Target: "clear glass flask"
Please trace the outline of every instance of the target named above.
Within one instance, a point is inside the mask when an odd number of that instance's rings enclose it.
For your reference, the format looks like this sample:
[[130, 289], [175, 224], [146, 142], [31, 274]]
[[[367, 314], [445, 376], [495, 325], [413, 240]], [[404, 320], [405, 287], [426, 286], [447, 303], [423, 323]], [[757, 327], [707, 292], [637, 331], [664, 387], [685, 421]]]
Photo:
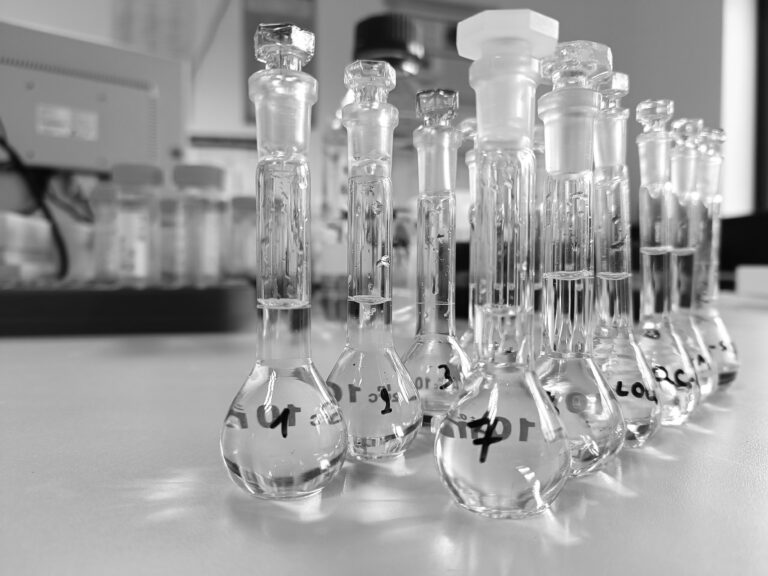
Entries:
[[593, 142], [595, 122], [601, 99], [600, 93], [588, 86], [598, 77], [611, 72], [612, 58], [609, 47], [592, 42], [579, 41], [559, 44], [553, 56], [544, 62], [544, 73], [553, 80], [553, 91], [539, 98], [538, 113], [545, 126], [545, 159], [548, 176], [543, 219], [544, 273], [544, 356], [537, 362], [537, 375], [558, 409], [569, 440], [572, 462], [572, 475], [581, 476], [596, 470], [612, 459], [623, 446], [626, 430], [620, 407], [593, 357], [594, 276], [592, 218], [593, 188]]
[[672, 100], [646, 100], [639, 103], [636, 110], [636, 120], [643, 125], [643, 132], [637, 138], [640, 163], [640, 245], [642, 280], [640, 325], [638, 335], [638, 344], [651, 365], [658, 387], [658, 394], [662, 409], [662, 425], [679, 425], [685, 422], [698, 404], [700, 396], [699, 385], [691, 361], [679, 336], [673, 329], [670, 317], [670, 261], [672, 250], [671, 231], [676, 224], [671, 217], [674, 213], [671, 208], [670, 154], [673, 136], [666, 129], [674, 108]]
[[670, 203], [671, 219], [676, 224], [671, 230], [672, 252], [670, 262], [671, 268], [670, 315], [674, 330], [679, 336], [691, 361], [698, 380], [701, 400], [711, 394], [717, 385], [717, 370], [701, 334], [693, 322], [692, 308], [695, 268], [695, 253], [700, 240], [699, 209], [702, 199], [699, 191], [697, 171], [699, 139], [703, 126], [703, 120], [682, 118], [672, 122], [672, 133], [674, 140], [670, 161], [671, 181]]
[[602, 96], [601, 108], [596, 120], [594, 148], [595, 178], [593, 221], [595, 239], [596, 299], [596, 322], [594, 336], [594, 355], [599, 367], [620, 404], [626, 425], [626, 445], [639, 448], [656, 433], [661, 423], [661, 410], [657, 393], [657, 386], [650, 365], [636, 342], [632, 309], [632, 283], [629, 186], [626, 162], [626, 130], [629, 111], [620, 104], [629, 91], [629, 78], [621, 72], [614, 72], [597, 84]]
[[254, 73], [249, 80], [249, 92], [255, 106], [257, 125], [258, 159], [256, 182], [258, 214], [256, 251], [259, 269], [256, 279], [257, 303], [257, 358], [254, 368], [231, 404], [221, 434], [221, 452], [230, 477], [242, 489], [256, 496], [272, 499], [300, 498], [319, 492], [342, 467], [347, 446], [346, 426], [341, 413], [310, 358], [311, 283], [310, 278], [310, 173], [307, 158], [311, 109], [317, 98], [317, 81], [300, 70], [314, 54], [314, 35], [290, 24], [264, 24], [259, 26], [255, 36], [256, 58], [266, 64], [266, 69]]
[[464, 381], [470, 370], [470, 360], [455, 336], [455, 216], [456, 208], [455, 189], [457, 152], [462, 140], [462, 133], [451, 124], [458, 107], [458, 91], [439, 89], [420, 92], [417, 96], [417, 110], [424, 123], [414, 133], [414, 145], [418, 154], [419, 182], [417, 240], [417, 294], [418, 320], [416, 336], [402, 361], [410, 375], [419, 394], [425, 418], [441, 415], [458, 399], [464, 388]]
[[393, 131], [398, 121], [398, 110], [386, 101], [395, 84], [395, 71], [387, 62], [358, 60], [345, 68], [345, 84], [354, 92], [354, 101], [343, 109], [343, 120], [348, 133], [349, 196], [348, 301], [346, 346], [327, 379], [344, 412], [348, 428], [349, 456], [361, 460], [390, 459], [403, 453], [418, 433], [423, 413], [415, 385], [394, 348], [392, 332], [391, 260], [392, 246], [391, 164]]
[[478, 191], [477, 234], [484, 247], [478, 273], [488, 290], [479, 292], [475, 321], [479, 358], [468, 380], [467, 393], [447, 412], [436, 433], [435, 454], [441, 479], [460, 506], [489, 517], [521, 518], [546, 510], [566, 483], [570, 468], [570, 454], [561, 421], [532, 369], [528, 325], [530, 280], [527, 267], [529, 197], [532, 192], [535, 166], [531, 145], [536, 85], [540, 77], [540, 58], [551, 53], [557, 41], [558, 21], [529, 10], [487, 10], [459, 23], [457, 41], [459, 54], [474, 61], [470, 68], [470, 83], [477, 95], [477, 150]]
[[474, 334], [474, 324], [475, 308], [477, 304], [477, 281], [479, 257], [477, 253], [481, 244], [477, 236], [476, 216], [477, 212], [476, 144], [477, 123], [476, 118], [472, 117], [461, 122], [459, 127], [465, 140], [469, 140], [473, 145], [465, 154], [464, 160], [467, 167], [468, 177], [468, 187], [470, 199], [469, 214], [469, 253], [468, 306], [468, 324], [466, 329], [459, 339], [459, 343], [472, 361], [477, 358]]
[[697, 265], [694, 302], [694, 321], [712, 357], [718, 372], [718, 385], [722, 387], [731, 384], [736, 377], [739, 367], [739, 361], [734, 344], [717, 308], [719, 272], [720, 228], [720, 210], [722, 199], [720, 175], [723, 159], [722, 147], [725, 141], [724, 131], [717, 129], [704, 129], [701, 134], [698, 164], [699, 187], [702, 198], [700, 210], [701, 235], [696, 258]]

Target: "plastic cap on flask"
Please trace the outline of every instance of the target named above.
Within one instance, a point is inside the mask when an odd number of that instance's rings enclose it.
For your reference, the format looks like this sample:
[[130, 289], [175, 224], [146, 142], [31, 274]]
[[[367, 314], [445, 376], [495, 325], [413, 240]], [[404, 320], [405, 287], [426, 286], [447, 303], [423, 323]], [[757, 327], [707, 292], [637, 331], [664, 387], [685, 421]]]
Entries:
[[114, 183], [124, 186], [161, 186], [164, 180], [162, 170], [157, 166], [146, 164], [123, 163], [114, 165], [112, 171], [112, 179]]
[[460, 22], [457, 29], [457, 48], [460, 55], [476, 61], [470, 68], [470, 82], [477, 95], [478, 140], [482, 141], [518, 141], [522, 138], [529, 138], [533, 129], [535, 90], [540, 77], [538, 60], [551, 54], [557, 43], [559, 27], [558, 21], [531, 10], [486, 10]]
[[494, 54], [505, 41], [514, 40], [524, 40], [527, 44], [526, 53], [536, 58], [542, 58], [551, 54], [557, 43], [559, 32], [559, 21], [529, 9], [512, 9], [510, 10], [486, 10], [459, 22], [457, 29], [457, 49], [460, 56], [472, 60], [477, 60], [483, 56]]

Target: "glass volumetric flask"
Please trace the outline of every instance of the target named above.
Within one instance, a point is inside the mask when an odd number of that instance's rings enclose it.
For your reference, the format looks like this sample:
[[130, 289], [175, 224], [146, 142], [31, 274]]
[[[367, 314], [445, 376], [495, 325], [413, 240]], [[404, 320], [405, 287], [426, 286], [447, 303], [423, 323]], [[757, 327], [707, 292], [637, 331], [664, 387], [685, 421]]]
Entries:
[[640, 161], [640, 246], [642, 278], [640, 325], [638, 332], [638, 342], [646, 358], [650, 362], [658, 387], [658, 394], [662, 409], [662, 425], [679, 425], [685, 422], [698, 404], [700, 395], [699, 384], [691, 361], [679, 336], [672, 326], [670, 315], [670, 300], [671, 282], [670, 271], [672, 248], [671, 230], [678, 224], [671, 218], [676, 214], [672, 207], [670, 172], [670, 157], [672, 138], [666, 127], [673, 112], [673, 102], [669, 100], [646, 100], [637, 105], [636, 120], [643, 125], [643, 132], [637, 138]]
[[458, 92], [440, 89], [420, 92], [417, 97], [417, 110], [424, 124], [414, 132], [414, 145], [418, 153], [419, 183], [417, 235], [418, 239], [417, 283], [418, 291], [418, 320], [416, 337], [402, 360], [419, 393], [424, 414], [431, 417], [443, 414], [458, 399], [464, 388], [464, 381], [470, 370], [470, 361], [455, 336], [454, 280], [455, 276], [455, 187], [457, 151], [462, 139], [461, 132], [451, 125], [458, 106]]
[[733, 382], [739, 369], [739, 360], [731, 337], [717, 309], [719, 272], [720, 228], [720, 209], [722, 201], [720, 175], [723, 159], [722, 147], [725, 140], [724, 131], [716, 129], [704, 129], [701, 134], [698, 161], [699, 188], [702, 198], [699, 221], [701, 225], [701, 235], [696, 258], [697, 265], [696, 273], [694, 307], [694, 321], [712, 357], [718, 373], [718, 386], [726, 386]]
[[395, 86], [395, 71], [387, 62], [359, 60], [345, 67], [345, 84], [354, 93], [354, 101], [343, 108], [343, 121], [348, 133], [349, 197], [348, 244], [348, 302], [346, 346], [327, 379], [344, 412], [348, 427], [349, 455], [360, 460], [378, 460], [396, 457], [404, 452], [416, 436], [422, 420], [422, 410], [416, 387], [395, 350], [392, 335], [391, 255], [392, 247], [391, 164], [393, 131], [398, 122], [398, 110], [387, 102], [387, 95]]
[[596, 294], [596, 319], [594, 337], [594, 355], [599, 367], [620, 404], [626, 425], [626, 445], [639, 448], [658, 430], [661, 423], [661, 411], [657, 393], [657, 385], [650, 366], [636, 342], [632, 309], [632, 291], [629, 186], [626, 162], [626, 127], [629, 111], [621, 106], [621, 100], [629, 91], [629, 77], [619, 72], [613, 72], [597, 84], [602, 96], [601, 108], [596, 120], [594, 145], [595, 179], [593, 218], [595, 240]]
[[699, 189], [697, 173], [699, 138], [704, 125], [701, 119], [683, 119], [672, 121], [672, 135], [674, 139], [670, 162], [671, 181], [670, 216], [675, 225], [671, 230], [671, 241], [672, 245], [671, 266], [670, 314], [673, 328], [678, 334], [691, 361], [699, 383], [701, 400], [712, 393], [717, 384], [717, 371], [703, 338], [693, 321], [692, 307], [695, 269], [695, 254], [701, 236], [699, 218], [702, 199]]
[[536, 85], [540, 76], [539, 58], [550, 54], [557, 41], [558, 21], [529, 10], [494, 10], [483, 12], [459, 23], [457, 41], [459, 54], [475, 61], [470, 68], [470, 82], [477, 95], [477, 150], [478, 189], [477, 236], [482, 244], [478, 283], [488, 289], [478, 292], [475, 327], [479, 358], [467, 382], [467, 392], [447, 413], [436, 434], [435, 455], [442, 480], [460, 506], [489, 517], [521, 518], [545, 510], [557, 496], [566, 482], [570, 468], [570, 456], [561, 421], [531, 367], [528, 320], [530, 280], [527, 267], [529, 197], [532, 192], [535, 164], [530, 146]]
[[478, 263], [480, 259], [477, 253], [481, 245], [476, 234], [477, 228], [476, 223], [478, 202], [477, 198], [476, 155], [475, 144], [477, 128], [477, 122], [475, 118], [468, 118], [461, 122], [459, 127], [465, 139], [471, 142], [472, 146], [465, 154], [464, 160], [467, 167], [468, 177], [468, 186], [470, 198], [469, 217], [469, 241], [470, 253], [469, 257], [468, 308], [468, 324], [467, 328], [460, 338], [459, 343], [472, 361], [476, 360], [477, 356], [476, 352], [474, 328], [475, 324], [474, 319], [477, 302], [478, 276]]
[[307, 158], [311, 108], [317, 98], [317, 81], [301, 70], [314, 53], [314, 35], [290, 24], [259, 25], [255, 38], [256, 56], [267, 68], [252, 75], [249, 81], [250, 96], [256, 106], [258, 157], [256, 185], [258, 212], [257, 277], [257, 360], [250, 375], [232, 402], [221, 433], [221, 452], [230, 476], [236, 484], [249, 493], [264, 498], [298, 498], [308, 496], [321, 490], [342, 467], [347, 447], [346, 427], [340, 411], [310, 358], [310, 176]]
[[580, 476], [595, 471], [613, 458], [623, 446], [626, 430], [620, 406], [593, 358], [593, 291], [594, 281], [592, 215], [593, 191], [593, 141], [595, 121], [601, 100], [600, 93], [587, 86], [599, 77], [610, 73], [612, 61], [610, 49], [606, 46], [591, 42], [578, 41], [559, 44], [554, 55], [544, 62], [544, 73], [553, 80], [553, 90], [539, 99], [539, 115], [545, 126], [545, 159], [548, 176], [543, 218], [544, 272], [544, 355], [537, 363], [538, 376], [560, 413], [570, 444], [573, 476]]

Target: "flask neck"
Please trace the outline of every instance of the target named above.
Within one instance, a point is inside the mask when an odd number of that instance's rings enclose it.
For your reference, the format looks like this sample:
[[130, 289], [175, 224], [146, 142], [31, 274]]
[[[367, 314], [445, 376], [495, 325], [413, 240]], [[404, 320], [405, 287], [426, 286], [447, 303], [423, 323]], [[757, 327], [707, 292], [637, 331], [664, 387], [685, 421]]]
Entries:
[[[393, 132], [398, 123], [398, 110], [393, 106], [385, 102], [365, 103], [355, 102], [344, 107], [342, 112], [343, 124], [347, 130], [349, 177], [360, 175], [389, 177], [391, 172], [391, 164], [393, 141]], [[376, 174], [371, 174], [372, 169]]]
[[639, 135], [637, 139], [640, 168], [641, 185], [646, 187], [655, 184], [664, 184], [670, 181], [670, 151], [672, 140], [671, 136], [664, 132], [647, 132]]
[[450, 126], [435, 125], [437, 126], [422, 126], [414, 132], [414, 144], [417, 150], [419, 185], [419, 195], [439, 193], [455, 189], [457, 158], [458, 149], [461, 144], [461, 133]]
[[257, 143], [259, 156], [302, 154], [306, 155], [309, 141], [312, 105], [317, 101], [317, 80], [303, 72], [284, 69], [267, 69], [254, 73], [249, 80], [249, 95], [254, 104], [257, 130]]
[[698, 155], [695, 149], [684, 147], [677, 147], [672, 151], [670, 163], [670, 178], [672, 185], [673, 192], [677, 194], [685, 194], [697, 191], [697, 165]]
[[594, 161], [596, 169], [616, 166], [624, 166], [626, 162], [626, 133], [628, 110], [624, 109], [602, 110], [596, 117], [594, 143]]
[[540, 64], [538, 60], [528, 55], [523, 49], [527, 44], [511, 42], [507, 44], [510, 50], [495, 53], [489, 50], [470, 66], [470, 84], [476, 93], [477, 125], [477, 138], [479, 142], [513, 143], [519, 147], [530, 147], [534, 123], [535, 94], [540, 78]]
[[545, 136], [545, 153], [547, 172], [551, 174], [576, 174], [593, 169], [593, 144], [596, 118], [600, 102], [600, 94], [592, 89], [575, 86], [552, 91], [539, 99], [539, 115], [544, 124]]

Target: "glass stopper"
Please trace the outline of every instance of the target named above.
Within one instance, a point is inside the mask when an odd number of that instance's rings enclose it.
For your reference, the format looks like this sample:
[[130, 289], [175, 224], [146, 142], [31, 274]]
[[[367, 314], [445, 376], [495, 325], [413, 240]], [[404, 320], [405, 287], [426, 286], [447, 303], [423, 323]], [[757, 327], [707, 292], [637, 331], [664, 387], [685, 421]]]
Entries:
[[459, 95], [457, 91], [446, 89], [434, 89], [430, 90], [420, 91], [417, 95], [416, 109], [417, 113], [422, 120], [425, 126], [433, 126], [438, 125], [449, 126], [456, 114], [459, 104]]
[[255, 56], [257, 60], [266, 64], [268, 69], [280, 68], [298, 71], [313, 58], [315, 47], [315, 38], [314, 34], [290, 23], [278, 23], [274, 24], [260, 24], [254, 36]]
[[666, 130], [666, 125], [670, 120], [674, 111], [674, 101], [666, 99], [658, 100], [645, 100], [639, 103], [636, 108], [636, 119], [643, 127], [643, 132], [662, 132]]
[[573, 41], [558, 44], [553, 55], [545, 59], [542, 66], [542, 74], [544, 78], [550, 78], [555, 89], [570, 85], [593, 87], [599, 81], [610, 74], [612, 67], [612, 52], [608, 46], [590, 41]]

